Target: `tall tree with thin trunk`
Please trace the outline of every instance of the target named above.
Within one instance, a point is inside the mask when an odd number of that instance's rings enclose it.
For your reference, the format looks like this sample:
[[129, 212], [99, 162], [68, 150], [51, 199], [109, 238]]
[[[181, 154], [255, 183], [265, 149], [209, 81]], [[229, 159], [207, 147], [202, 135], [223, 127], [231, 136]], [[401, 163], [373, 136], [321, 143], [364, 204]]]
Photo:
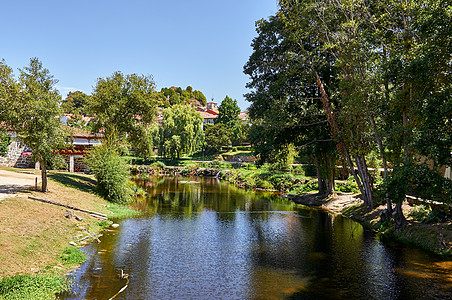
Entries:
[[12, 124], [18, 135], [28, 147], [32, 148], [33, 158], [39, 162], [41, 168], [42, 182], [42, 192], [47, 192], [47, 166], [55, 157], [54, 151], [58, 149], [64, 145], [64, 136], [60, 124], [58, 116], [60, 115], [59, 104], [61, 101], [61, 97], [55, 86], [58, 81], [51, 75], [49, 70], [43, 67], [42, 63], [36, 58], [32, 58], [29, 65], [20, 70], [19, 82], [20, 90], [20, 96], [16, 101], [17, 117]]

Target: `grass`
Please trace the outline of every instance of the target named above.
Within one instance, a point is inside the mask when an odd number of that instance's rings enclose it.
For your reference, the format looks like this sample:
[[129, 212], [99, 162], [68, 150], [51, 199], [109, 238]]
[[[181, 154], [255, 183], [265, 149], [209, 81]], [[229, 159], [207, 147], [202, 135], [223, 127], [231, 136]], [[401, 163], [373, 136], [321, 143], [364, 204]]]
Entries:
[[50, 179], [61, 184], [67, 187], [77, 189], [77, 190], [89, 193], [97, 194], [96, 183], [97, 183], [93, 176], [82, 174], [78, 174], [63, 172], [50, 172], [48, 176]]
[[131, 218], [136, 217], [141, 215], [141, 211], [135, 210], [125, 205], [111, 203], [108, 205], [108, 209], [112, 212], [113, 215], [109, 217], [116, 220], [117, 219]]
[[48, 274], [46, 275], [19, 275], [3, 278], [0, 282], [0, 299], [7, 300], [13, 300], [34, 299], [38, 300], [43, 299], [54, 299], [54, 294], [69, 290], [70, 286], [67, 280], [60, 275], [52, 274]]
[[[84, 219], [81, 221], [65, 218], [66, 209], [61, 207], [30, 200], [26, 196], [31, 195], [60, 203], [106, 214], [113, 218], [136, 216], [139, 212], [122, 205], [110, 204], [99, 196], [96, 190], [94, 176], [61, 172], [49, 172], [48, 193], [29, 191], [22, 197], [7, 198], [0, 202], [0, 299], [54, 299], [55, 293], [67, 290], [69, 286], [64, 277], [64, 273], [71, 267], [82, 263], [85, 259], [84, 253], [75, 247], [68, 247], [68, 242], [77, 240], [77, 236], [100, 232], [105, 227], [111, 225], [112, 221], [108, 220], [101, 221], [86, 214], [75, 212]], [[13, 167], [10, 171], [19, 171]]]
[[84, 252], [77, 248], [73, 247], [69, 247], [65, 248], [60, 258], [64, 266], [75, 266], [81, 264], [86, 261], [86, 256]]

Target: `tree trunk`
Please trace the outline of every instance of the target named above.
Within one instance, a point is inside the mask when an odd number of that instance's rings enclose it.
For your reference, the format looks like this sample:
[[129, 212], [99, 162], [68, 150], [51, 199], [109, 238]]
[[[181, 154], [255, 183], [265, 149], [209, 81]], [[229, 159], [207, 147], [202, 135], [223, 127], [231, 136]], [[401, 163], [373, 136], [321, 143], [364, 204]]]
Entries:
[[354, 157], [360, 177], [363, 190], [364, 191], [363, 198], [365, 205], [372, 209], [373, 209], [373, 186], [372, 179], [368, 171], [368, 170], [364, 155], [361, 154]]
[[393, 217], [395, 225], [395, 229], [398, 233], [399, 232], [405, 228], [407, 224], [407, 221], [403, 214], [402, 207], [402, 203], [396, 203], [395, 207], [395, 211], [393, 213]]
[[[349, 153], [347, 144], [345, 145], [344, 141], [340, 135], [338, 124], [330, 102], [320, 77], [311, 62], [311, 69], [314, 74], [316, 78], [316, 82], [321, 94], [321, 99], [323, 106], [324, 111], [327, 117], [327, 119], [332, 129], [333, 136], [338, 142], [338, 147], [340, 151], [346, 158], [350, 169], [359, 188], [366, 206], [373, 208], [373, 199], [371, 191], [369, 188], [369, 181], [363, 184], [354, 169], [354, 166]], [[363, 181], [367, 181], [370, 176], [364, 176], [366, 177], [361, 177]], [[364, 165], [366, 169], [363, 175], [367, 173], [368, 175], [367, 167], [364, 160]], [[357, 169], [363, 171], [362, 166]]]
[[326, 192], [326, 187], [324, 183], [323, 179], [321, 175], [320, 164], [320, 159], [317, 155], [315, 159], [314, 160], [314, 164], [315, 162], [317, 176], [318, 182], [318, 187], [319, 193], [320, 195], [324, 195]]
[[41, 169], [42, 186], [41, 191], [43, 192], [47, 192], [47, 177], [46, 166], [43, 160], [42, 161], [42, 157], [39, 157], [39, 161]]
[[[388, 174], [388, 169], [387, 164], [386, 157], [382, 141], [377, 129], [375, 121], [373, 116], [371, 114], [370, 118], [370, 122], [374, 131], [375, 136], [382, 160], [384, 171], [384, 179], [387, 180]], [[389, 198], [388, 192], [386, 192], [385, 197], [387, 207], [386, 209], [389, 216], [393, 213], [391, 200]]]
[[319, 194], [327, 196], [330, 195], [334, 195], [335, 191], [334, 190], [334, 171], [335, 163], [333, 158], [328, 157], [327, 153], [323, 153], [316, 157], [315, 160], [316, 169], [317, 173], [318, 183]]

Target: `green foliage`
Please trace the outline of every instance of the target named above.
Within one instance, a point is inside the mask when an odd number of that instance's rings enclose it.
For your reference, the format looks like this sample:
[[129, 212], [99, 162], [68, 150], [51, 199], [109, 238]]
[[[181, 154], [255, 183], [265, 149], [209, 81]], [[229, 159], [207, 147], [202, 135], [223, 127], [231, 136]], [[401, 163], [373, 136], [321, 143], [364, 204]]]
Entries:
[[102, 228], [105, 228], [110, 226], [114, 223], [112, 221], [108, 220], [100, 220], [102, 221], [98, 221], [98, 226]]
[[59, 292], [69, 291], [69, 285], [66, 279], [57, 275], [18, 275], [4, 278], [0, 281], [0, 298], [6, 300], [15, 300], [32, 299], [41, 300], [54, 299], [54, 295]]
[[180, 87], [162, 88], [159, 97], [166, 101], [167, 99], [170, 105], [174, 105], [187, 104], [189, 103], [190, 99], [195, 99], [201, 103], [202, 105], [206, 105], [206, 98], [202, 92], [197, 90], [193, 90], [192, 86], [186, 86], [188, 87], [184, 90]]
[[315, 191], [318, 191], [318, 183], [314, 180], [310, 180], [303, 183], [294, 185], [291, 190], [292, 193], [301, 194], [307, 193]]
[[132, 218], [140, 216], [142, 213], [141, 211], [135, 210], [126, 205], [115, 203], [110, 203], [108, 207], [108, 208], [112, 213], [113, 215], [109, 218], [116, 220], [121, 219]]
[[6, 156], [8, 153], [8, 146], [9, 146], [11, 142], [11, 138], [9, 134], [0, 132], [0, 156]]
[[153, 138], [156, 130], [152, 125], [154, 121], [156, 113], [156, 100], [155, 84], [151, 75], [147, 76], [134, 74], [128, 75], [124, 75], [120, 72], [115, 72], [112, 76], [105, 78], [99, 78], [94, 89], [93, 95], [90, 99], [87, 109], [88, 113], [96, 117], [93, 124], [93, 131], [96, 133], [102, 130], [105, 136], [105, 142], [114, 145], [120, 144], [122, 138], [125, 136], [130, 144], [138, 150], [142, 156], [150, 156], [153, 143]]
[[237, 100], [231, 98], [227, 96], [223, 99], [223, 100], [218, 108], [219, 112], [218, 118], [215, 121], [216, 124], [220, 123], [225, 125], [228, 129], [232, 130], [237, 123], [238, 125], [239, 120], [238, 116], [240, 113], [240, 109], [237, 103]]
[[146, 194], [146, 190], [144, 188], [137, 186], [136, 182], [129, 180], [127, 185], [131, 192], [131, 195], [134, 197], [141, 197], [145, 195]]
[[162, 169], [163, 169], [167, 166], [163, 163], [164, 162], [158, 161], [155, 162], [150, 165], [153, 167], [154, 167]]
[[68, 247], [66, 248], [65, 248], [61, 256], [61, 259], [64, 265], [71, 266], [79, 265], [80, 264], [86, 261], [86, 256], [84, 252], [77, 248], [73, 247]]
[[89, 96], [84, 93], [80, 91], [77, 91], [73, 92], [69, 92], [67, 96], [63, 101], [61, 104], [61, 108], [64, 113], [79, 115], [86, 115], [85, 107], [86, 107], [90, 100], [90, 96]]
[[227, 126], [221, 123], [219, 123], [214, 125], [207, 128], [205, 132], [205, 139], [207, 146], [211, 148], [216, 154], [220, 150], [222, 146], [226, 146], [231, 144], [231, 137], [232, 133], [227, 127]]
[[198, 150], [204, 140], [204, 134], [202, 128], [203, 119], [200, 114], [190, 107], [185, 105], [175, 105], [175, 106], [168, 108], [163, 111], [163, 116], [162, 127], [159, 136], [160, 141], [159, 146], [159, 154], [163, 155], [164, 157], [179, 158], [182, 152], [189, 154], [191, 154]]
[[426, 207], [425, 205], [418, 205], [411, 209], [408, 215], [409, 216], [415, 221], [416, 221], [429, 224], [430, 223], [438, 223], [443, 222], [447, 220], [447, 218], [444, 214], [437, 210], [433, 210], [430, 206]]
[[346, 182], [342, 182], [336, 181], [335, 189], [338, 191], [348, 193], [358, 193], [359, 191], [358, 187], [352, 176], [349, 178], [348, 178]]
[[269, 180], [272, 184], [274, 188], [280, 191], [286, 191], [286, 190], [291, 188], [294, 182], [293, 183], [293, 178], [294, 178], [292, 174], [275, 174], [270, 177]]
[[199, 169], [200, 168], [198, 164], [191, 164], [184, 166], [184, 167], [181, 172], [182, 175], [194, 175]]
[[408, 163], [401, 166], [395, 167], [392, 173], [383, 183], [382, 188], [389, 196], [394, 201], [400, 203], [405, 200], [405, 195], [410, 195], [425, 199], [438, 201], [448, 203], [450, 203], [452, 198], [452, 180], [443, 177], [436, 171], [431, 169], [425, 164], [418, 164]]
[[121, 203], [127, 202], [130, 198], [131, 191], [127, 184], [129, 176], [129, 169], [123, 158], [118, 154], [116, 149], [107, 145], [102, 145], [92, 149], [87, 155], [86, 160], [97, 181], [97, 187], [101, 195], [107, 200], [112, 202]]
[[293, 144], [284, 144], [286, 145], [282, 145], [274, 150], [271, 154], [269, 159], [269, 163], [271, 163], [270, 170], [289, 171], [294, 160], [297, 154], [297, 152]]

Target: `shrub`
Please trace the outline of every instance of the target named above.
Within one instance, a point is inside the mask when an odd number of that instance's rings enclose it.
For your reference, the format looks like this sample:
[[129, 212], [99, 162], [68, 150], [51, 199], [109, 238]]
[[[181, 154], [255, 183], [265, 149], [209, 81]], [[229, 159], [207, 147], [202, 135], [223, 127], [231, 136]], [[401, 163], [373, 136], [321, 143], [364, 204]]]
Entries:
[[265, 189], [274, 189], [273, 185], [269, 182], [263, 179], [261, 179], [257, 181], [256, 185], [258, 188]]
[[0, 156], [6, 156], [8, 153], [8, 146], [9, 146], [11, 142], [11, 138], [10, 138], [9, 134], [5, 133], [0, 133]]
[[347, 193], [358, 193], [359, 191], [357, 183], [355, 182], [353, 177], [349, 177], [346, 182], [336, 182], [336, 186], [335, 187], [336, 191], [339, 191]]
[[276, 189], [280, 191], [284, 191], [291, 187], [293, 184], [293, 180], [292, 182], [293, 176], [292, 174], [277, 174], [270, 177], [269, 180]]
[[163, 169], [167, 166], [163, 163], [164, 162], [158, 161], [155, 162], [150, 165], [153, 167], [157, 167]]
[[199, 170], [199, 166], [194, 164], [189, 164], [184, 167], [181, 172], [182, 175], [193, 175]]
[[412, 209], [411, 210], [408, 215], [409, 216], [415, 221], [417, 221], [423, 223], [437, 223], [445, 221], [447, 218], [444, 214], [437, 210], [433, 210], [430, 206], [427, 207], [423, 205], [420, 205], [416, 206]]
[[318, 184], [316, 180], [310, 180], [303, 184], [299, 184], [295, 186], [293, 186], [292, 191], [297, 194], [302, 194], [318, 190]]
[[293, 174], [304, 175], [305, 175], [305, 170], [304, 166], [300, 165], [292, 165], [291, 167], [291, 171]]
[[100, 193], [106, 200], [118, 203], [126, 203], [130, 198], [131, 192], [127, 184], [130, 175], [128, 167], [123, 159], [121, 158], [116, 149], [105, 145], [101, 145], [91, 150], [87, 156], [86, 161], [97, 180], [97, 186]]

